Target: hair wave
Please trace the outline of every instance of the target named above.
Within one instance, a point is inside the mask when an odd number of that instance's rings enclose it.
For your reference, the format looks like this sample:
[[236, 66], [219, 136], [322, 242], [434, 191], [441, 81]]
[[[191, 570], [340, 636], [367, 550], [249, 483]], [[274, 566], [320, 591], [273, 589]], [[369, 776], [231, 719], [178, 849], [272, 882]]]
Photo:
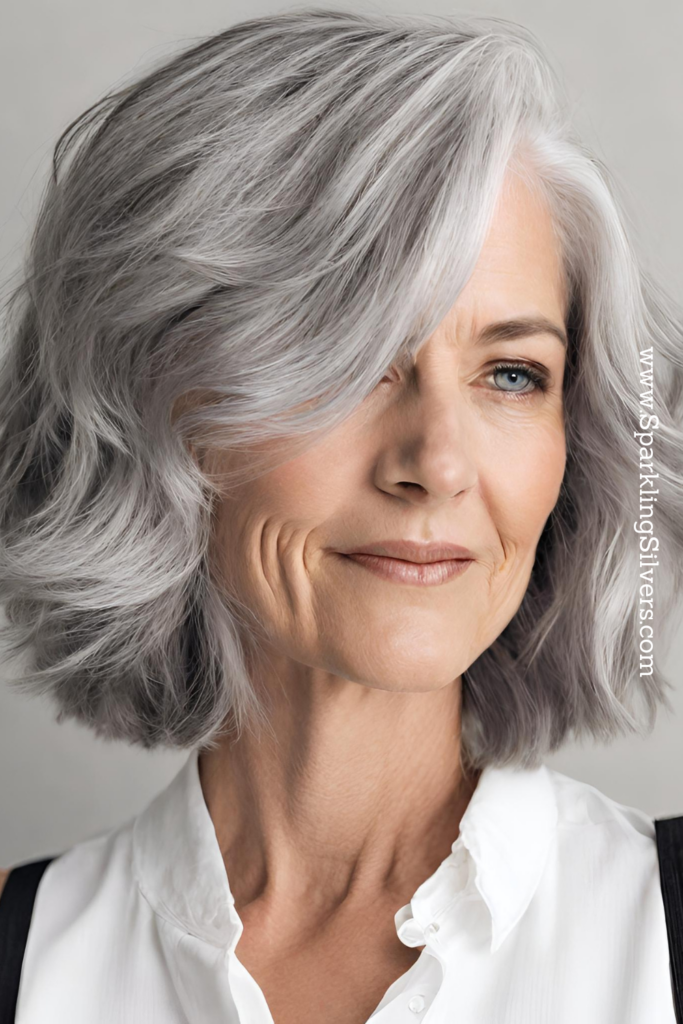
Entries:
[[252, 448], [251, 472], [260, 473], [259, 442], [284, 436], [306, 446], [353, 411], [398, 357], [413, 355], [447, 313], [473, 270], [507, 166], [528, 173], [548, 198], [562, 244], [571, 297], [565, 394], [568, 458], [560, 499], [545, 525], [527, 593], [509, 626], [463, 675], [463, 755], [470, 765], [534, 764], [571, 734], [606, 738], [651, 727], [668, 685], [656, 663], [652, 676], [638, 677], [636, 505], [640, 351], [653, 347], [656, 381], [658, 499], [657, 530], [666, 558], [658, 571], [658, 627], [670, 616], [683, 574], [683, 316], [636, 258], [615, 181], [572, 131], [555, 73], [539, 42], [526, 29], [503, 19], [364, 14], [308, 8], [245, 21], [204, 40], [101, 99], [65, 130], [59, 142], [19, 284], [7, 304], [7, 340], [0, 373], [0, 598], [6, 610], [6, 653], [30, 655], [14, 687], [52, 696], [61, 719], [76, 718], [104, 736], [148, 747], [211, 745], [220, 730], [268, 720], [248, 671], [260, 624], [211, 572], [211, 521], [219, 489], [190, 454], [207, 444]]

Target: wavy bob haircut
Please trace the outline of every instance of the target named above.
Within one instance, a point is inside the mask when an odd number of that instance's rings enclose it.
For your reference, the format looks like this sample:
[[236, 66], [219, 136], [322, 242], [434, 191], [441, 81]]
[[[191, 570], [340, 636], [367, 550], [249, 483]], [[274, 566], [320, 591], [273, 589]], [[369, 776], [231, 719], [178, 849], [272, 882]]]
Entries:
[[451, 308], [474, 268], [507, 169], [514, 168], [546, 196], [561, 245], [571, 301], [565, 395], [567, 462], [560, 498], [544, 529], [525, 598], [506, 629], [463, 675], [461, 757], [471, 765], [533, 765], [571, 735], [608, 738], [651, 728], [668, 684], [656, 662], [643, 674], [639, 652], [639, 428], [648, 351], [655, 371], [658, 572], [656, 636], [670, 620], [683, 572], [683, 316], [638, 263], [615, 183], [574, 134], [555, 72], [533, 34], [505, 19], [394, 16], [302, 8], [242, 22], [193, 46], [97, 102], [62, 133], [20, 280], [7, 301], [7, 342], [0, 381], [0, 597], [6, 610], [6, 654], [29, 654], [13, 685], [22, 692], [51, 694], [59, 720], [76, 718], [101, 735], [148, 747], [214, 746], [218, 732], [268, 724], [268, 711], [249, 671], [263, 626], [212, 569], [213, 504], [238, 478], [211, 479], [194, 455], [210, 446], [249, 450], [248, 472], [262, 473], [285, 438], [284, 460], [317, 440], [355, 410], [397, 359], [413, 356]]

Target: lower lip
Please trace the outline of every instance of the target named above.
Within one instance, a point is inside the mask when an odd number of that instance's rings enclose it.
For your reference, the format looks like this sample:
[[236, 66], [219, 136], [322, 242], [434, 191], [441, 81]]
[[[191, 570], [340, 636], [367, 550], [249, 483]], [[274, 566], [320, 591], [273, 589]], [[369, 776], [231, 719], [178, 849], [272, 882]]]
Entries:
[[398, 583], [423, 586], [437, 586], [463, 573], [472, 563], [474, 559], [450, 559], [427, 563], [416, 563], [395, 558], [359, 553], [351, 553], [343, 556], [377, 575]]

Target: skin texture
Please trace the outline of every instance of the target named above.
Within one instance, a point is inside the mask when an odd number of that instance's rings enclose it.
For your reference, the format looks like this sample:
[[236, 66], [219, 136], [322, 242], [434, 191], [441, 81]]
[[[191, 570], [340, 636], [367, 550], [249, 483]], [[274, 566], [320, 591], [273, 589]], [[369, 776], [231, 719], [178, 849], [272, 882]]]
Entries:
[[[388, 987], [417, 957], [421, 949], [404, 947], [396, 935], [393, 915], [447, 856], [478, 778], [464, 776], [459, 761], [461, 674], [493, 642], [514, 615], [526, 591], [541, 531], [559, 495], [565, 464], [562, 386], [566, 350], [549, 332], [481, 345], [477, 337], [492, 321], [541, 315], [564, 329], [566, 297], [559, 252], [548, 210], [522, 178], [509, 174], [476, 269], [449, 314], [419, 350], [414, 366], [394, 367], [353, 415], [315, 447], [240, 488], [217, 510], [215, 539], [221, 573], [268, 627], [268, 656], [256, 666], [255, 683], [269, 695], [275, 739], [246, 733], [199, 758], [202, 784], [244, 929], [235, 952], [263, 989], [276, 1024], [325, 1020], [330, 1024], [358, 1024], [367, 1020]], [[477, 558], [465, 573], [435, 587], [407, 586], [381, 579], [334, 552], [383, 538], [446, 539], [473, 549]], [[537, 364], [547, 375], [547, 391], [517, 377], [525, 396], [515, 394], [510, 374], [493, 374], [494, 363], [511, 359]], [[203, 468], [219, 473], [228, 455], [213, 451]]]

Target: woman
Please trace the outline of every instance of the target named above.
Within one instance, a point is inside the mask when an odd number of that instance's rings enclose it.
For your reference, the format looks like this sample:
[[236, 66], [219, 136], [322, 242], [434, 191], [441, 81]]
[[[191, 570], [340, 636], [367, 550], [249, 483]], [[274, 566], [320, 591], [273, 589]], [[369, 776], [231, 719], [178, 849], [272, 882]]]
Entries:
[[[665, 1024], [674, 1020], [653, 819], [543, 764], [570, 735], [602, 738], [650, 728], [668, 683], [642, 666], [681, 586], [683, 334], [680, 311], [639, 268], [606, 172], [572, 135], [544, 53], [525, 30], [506, 22], [301, 10], [240, 23], [174, 58], [87, 111], [63, 136], [35, 234], [2, 377], [2, 596], [13, 651], [33, 653], [20, 685], [53, 696], [60, 711], [109, 738], [191, 752], [174, 781], [131, 821], [60, 853], [41, 875], [26, 945], [16, 1016], [22, 1024], [338, 1023], [477, 1022]], [[658, 483], [656, 520], [638, 513], [638, 466], [649, 429]], [[659, 546], [656, 620], [642, 614], [640, 574]], [[652, 409], [645, 394], [653, 359], [657, 385]]]

